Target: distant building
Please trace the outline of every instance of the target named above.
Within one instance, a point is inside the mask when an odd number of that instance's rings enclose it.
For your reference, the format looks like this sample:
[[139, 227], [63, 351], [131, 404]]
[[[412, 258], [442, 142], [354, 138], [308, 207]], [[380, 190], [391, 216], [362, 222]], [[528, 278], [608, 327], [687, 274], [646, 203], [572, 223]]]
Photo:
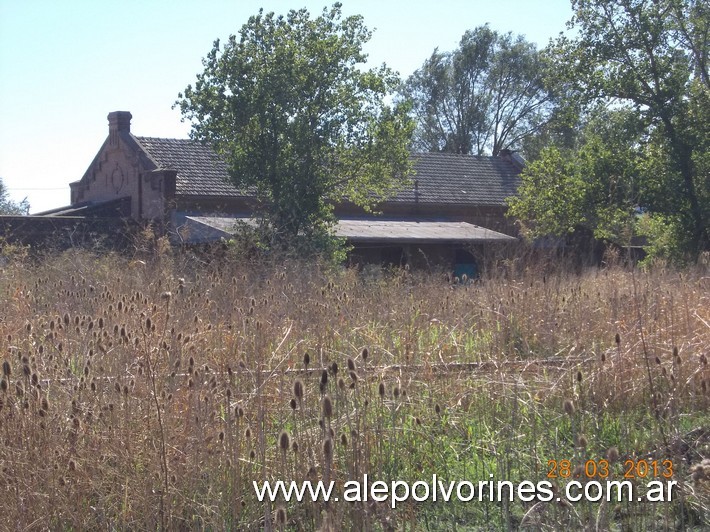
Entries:
[[[516, 154], [507, 152], [498, 158], [438, 153], [412, 154], [415, 173], [410, 177], [414, 185], [378, 205], [379, 215], [370, 215], [354, 205], [345, 203], [334, 206], [339, 221], [335, 232], [348, 239], [354, 247], [353, 260], [399, 264], [435, 263], [470, 272], [476, 252], [483, 252], [488, 245], [514, 242], [515, 228], [505, 216], [507, 197], [516, 194], [523, 162]], [[80, 216], [106, 218], [119, 217], [141, 222], [152, 222], [171, 234], [175, 241], [190, 244], [213, 242], [229, 236], [235, 221], [248, 219], [254, 211], [256, 200], [253, 195], [237, 189], [229, 180], [226, 164], [209, 147], [187, 139], [169, 139], [134, 136], [130, 131], [131, 113], [119, 111], [108, 114], [109, 135], [83, 177], [71, 185], [71, 206], [44, 212], [43, 216]]]

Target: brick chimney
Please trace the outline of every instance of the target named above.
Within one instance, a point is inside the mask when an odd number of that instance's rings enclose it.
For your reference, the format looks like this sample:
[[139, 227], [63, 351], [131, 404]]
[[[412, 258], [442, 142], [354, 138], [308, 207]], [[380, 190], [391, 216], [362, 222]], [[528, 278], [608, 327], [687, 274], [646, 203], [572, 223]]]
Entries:
[[116, 111], [108, 114], [109, 128], [109, 143], [114, 146], [118, 145], [118, 140], [121, 134], [126, 133], [130, 133], [130, 123], [132, 116], [130, 112], [124, 111]]
[[502, 149], [498, 152], [500, 157], [514, 165], [519, 171], [522, 171], [526, 164], [525, 159], [515, 151], [508, 149]]

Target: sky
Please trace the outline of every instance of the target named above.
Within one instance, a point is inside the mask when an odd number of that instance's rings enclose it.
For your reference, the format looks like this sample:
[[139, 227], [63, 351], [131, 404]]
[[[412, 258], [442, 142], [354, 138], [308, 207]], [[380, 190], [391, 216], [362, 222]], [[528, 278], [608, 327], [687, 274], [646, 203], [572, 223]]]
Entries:
[[[27, 197], [32, 213], [70, 204], [69, 183], [81, 179], [108, 134], [107, 113], [120, 110], [132, 112], [131, 132], [141, 136], [187, 138], [190, 127], [172, 107], [178, 95], [203, 69], [201, 62], [216, 41], [237, 33], [244, 23], [261, 8], [280, 14], [306, 7], [315, 17], [333, 0], [265, 0], [261, 1], [225, 0], [0, 0], [0, 176], [15, 202]], [[565, 24], [572, 16], [570, 0], [401, 0], [342, 0], [344, 15], [362, 15], [366, 26], [375, 31], [365, 48], [371, 67], [385, 63], [405, 78], [412, 74], [436, 48], [444, 52], [455, 49], [465, 31], [487, 23], [496, 31], [521, 34], [541, 48], [565, 29]]]

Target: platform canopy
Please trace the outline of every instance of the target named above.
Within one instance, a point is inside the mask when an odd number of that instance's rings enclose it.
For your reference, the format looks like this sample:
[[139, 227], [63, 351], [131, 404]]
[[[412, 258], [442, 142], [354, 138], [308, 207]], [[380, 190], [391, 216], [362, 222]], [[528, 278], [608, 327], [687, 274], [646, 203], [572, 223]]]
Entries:
[[[407, 243], [482, 242], [514, 242], [515, 238], [492, 230], [465, 222], [453, 221], [423, 221], [380, 219], [340, 219], [335, 226], [335, 236], [343, 237], [353, 243]], [[179, 231], [185, 243], [199, 243], [231, 238], [239, 223], [254, 224], [253, 220], [247, 217], [185, 216], [179, 225]]]

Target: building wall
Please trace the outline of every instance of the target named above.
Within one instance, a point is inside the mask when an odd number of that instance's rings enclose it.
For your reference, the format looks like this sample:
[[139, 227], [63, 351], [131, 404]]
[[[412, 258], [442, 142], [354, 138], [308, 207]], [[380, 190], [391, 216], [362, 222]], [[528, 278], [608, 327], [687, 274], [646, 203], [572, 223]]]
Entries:
[[71, 205], [87, 202], [107, 201], [126, 197], [130, 198], [130, 217], [136, 220], [163, 219], [174, 200], [176, 171], [172, 170], [158, 169], [136, 142], [130, 134], [130, 113], [118, 112], [109, 114], [109, 135], [95, 158], [79, 182], [71, 183]]

